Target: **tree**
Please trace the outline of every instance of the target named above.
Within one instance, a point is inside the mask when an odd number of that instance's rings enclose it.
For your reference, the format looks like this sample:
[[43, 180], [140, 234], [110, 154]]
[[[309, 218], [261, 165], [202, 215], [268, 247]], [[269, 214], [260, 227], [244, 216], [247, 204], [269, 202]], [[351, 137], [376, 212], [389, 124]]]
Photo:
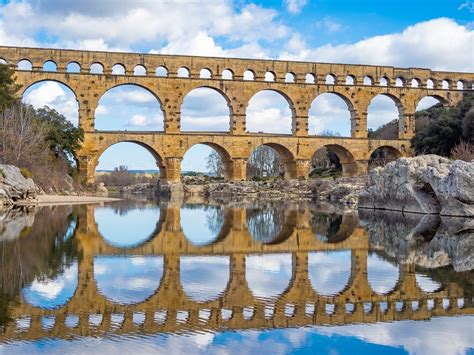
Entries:
[[6, 107], [9, 107], [19, 101], [15, 96], [16, 91], [18, 90], [18, 86], [15, 85], [13, 77], [14, 71], [5, 64], [0, 64], [0, 110]]
[[224, 176], [223, 175], [224, 170], [224, 166], [221, 158], [219, 154], [214, 150], [207, 156], [206, 167], [210, 174], [220, 177]]
[[275, 177], [280, 176], [284, 174], [284, 165], [282, 160], [277, 152], [273, 148], [266, 146], [260, 146], [253, 152], [248, 161], [247, 168], [247, 175], [251, 177]]
[[47, 131], [46, 136], [46, 142], [48, 143], [51, 150], [57, 158], [63, 159], [70, 162], [72, 157], [75, 157], [75, 151], [79, 149], [84, 138], [84, 133], [82, 128], [75, 127], [71, 122], [67, 120], [65, 116], [59, 113], [55, 110], [46, 106], [37, 110], [37, 118], [44, 123]]
[[422, 128], [418, 129], [414, 137], [411, 142], [416, 154], [437, 154], [443, 156], [449, 156], [454, 147], [459, 143], [463, 141], [469, 144], [474, 144], [474, 93], [464, 94], [463, 100], [455, 107], [451, 107], [447, 108], [439, 106], [435, 106], [416, 114], [416, 119], [428, 117], [427, 122]]

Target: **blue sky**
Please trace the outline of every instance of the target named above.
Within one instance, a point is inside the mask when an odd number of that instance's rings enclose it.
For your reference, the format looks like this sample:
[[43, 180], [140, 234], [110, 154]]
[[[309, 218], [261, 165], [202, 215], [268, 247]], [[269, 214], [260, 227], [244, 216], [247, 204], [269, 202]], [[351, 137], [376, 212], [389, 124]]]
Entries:
[[[10, 1], [0, 0], [0, 45], [32, 46], [134, 51], [155, 53], [188, 54], [266, 58], [424, 67], [441, 70], [474, 71], [474, 2], [469, 0], [395, 1], [366, 0], [354, 1], [309, 0], [249, 1], [240, 0], [176, 1], [85, 1], [61, 0]], [[108, 92], [101, 99], [96, 115], [98, 129], [135, 130], [161, 130], [163, 125], [159, 102], [147, 92], [133, 87], [122, 87]], [[182, 108], [183, 130], [228, 130], [228, 110], [219, 94], [202, 89], [189, 93]], [[263, 92], [251, 100], [247, 113], [248, 130], [253, 131], [266, 131], [270, 126], [274, 132], [289, 133], [288, 105], [278, 94]], [[350, 132], [349, 113], [344, 103], [336, 97], [326, 95], [313, 104], [310, 111], [310, 135], [329, 129], [347, 137]], [[77, 105], [72, 94], [54, 82], [31, 87], [23, 99], [35, 106], [50, 105], [77, 124]], [[109, 169], [122, 164], [137, 169], [155, 168], [156, 164], [148, 153], [138, 146], [122, 144], [111, 147], [100, 159], [99, 169]], [[369, 128], [375, 128], [397, 117], [397, 111], [391, 99], [376, 97], [369, 108]], [[205, 158], [210, 151], [208, 147], [195, 146], [187, 155], [181, 169], [205, 171]], [[435, 101], [426, 99], [420, 107], [430, 106]]]

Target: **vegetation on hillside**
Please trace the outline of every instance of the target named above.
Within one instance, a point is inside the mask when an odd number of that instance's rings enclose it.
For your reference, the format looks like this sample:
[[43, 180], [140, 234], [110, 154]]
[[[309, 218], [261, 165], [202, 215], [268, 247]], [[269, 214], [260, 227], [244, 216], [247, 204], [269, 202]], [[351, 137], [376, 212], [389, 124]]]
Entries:
[[58, 191], [71, 188], [77, 182], [73, 179], [76, 175], [75, 151], [80, 147], [83, 139], [83, 132], [81, 128], [77, 128], [62, 115], [53, 109], [46, 107], [36, 109], [21, 102], [16, 94], [18, 88], [14, 85], [13, 72], [7, 65], [0, 65], [0, 163], [16, 165], [28, 175], [33, 177], [36, 183], [44, 189]]

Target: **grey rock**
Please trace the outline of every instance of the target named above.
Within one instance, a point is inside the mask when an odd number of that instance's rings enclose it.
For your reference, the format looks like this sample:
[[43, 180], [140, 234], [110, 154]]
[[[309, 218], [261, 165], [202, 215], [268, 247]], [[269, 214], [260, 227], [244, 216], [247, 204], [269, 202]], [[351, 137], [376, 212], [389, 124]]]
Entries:
[[0, 164], [0, 205], [13, 205], [19, 201], [35, 199], [36, 197], [36, 188], [35, 184], [31, 178], [25, 178], [18, 167], [11, 165]]
[[448, 216], [469, 216], [474, 217], [474, 162], [454, 161], [435, 155], [424, 155], [412, 158], [401, 158], [382, 167], [376, 168], [370, 172], [368, 186], [359, 193], [359, 208], [384, 209], [418, 213], [437, 214]]

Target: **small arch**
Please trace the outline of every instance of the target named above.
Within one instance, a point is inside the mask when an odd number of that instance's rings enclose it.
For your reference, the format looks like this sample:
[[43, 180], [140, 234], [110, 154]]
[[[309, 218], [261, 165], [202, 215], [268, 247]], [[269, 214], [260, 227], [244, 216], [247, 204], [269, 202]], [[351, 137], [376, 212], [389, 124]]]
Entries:
[[155, 70], [155, 76], [160, 77], [168, 77], [168, 69], [164, 66], [158, 66]]
[[278, 177], [283, 177], [286, 179], [291, 179], [296, 178], [296, 163], [293, 155], [287, 148], [280, 144], [274, 143], [266, 143], [254, 149], [250, 155], [247, 164], [247, 178]]
[[180, 78], [188, 78], [190, 77], [190, 73], [188, 68], [184, 67], [182, 67], [178, 69], [177, 73], [177, 77]]
[[389, 146], [382, 146], [375, 149], [371, 154], [369, 160], [369, 169], [372, 169], [376, 167], [382, 166], [382, 167], [391, 162], [396, 160], [402, 156], [401, 152], [397, 149], [393, 147]]
[[31, 71], [32, 69], [32, 62], [27, 59], [23, 59], [18, 62], [17, 67], [18, 70], [27, 71]]
[[292, 124], [294, 117], [293, 103], [291, 102], [290, 98], [280, 91], [272, 90], [262, 90], [253, 95], [249, 101], [246, 111], [246, 127], [249, 132], [291, 134], [292, 130]]
[[354, 85], [356, 84], [356, 80], [355, 76], [351, 75], [348, 75], [346, 78], [345, 84], [348, 85]]
[[363, 85], [370, 86], [372, 86], [374, 84], [374, 80], [373, 77], [367, 75], [367, 76], [364, 77], [363, 81]]
[[67, 64], [66, 71], [66, 72], [71, 73], [80, 73], [81, 69], [81, 67], [79, 63], [77, 62], [70, 62]]
[[126, 72], [125, 67], [124, 65], [120, 64], [114, 64], [112, 68], [112, 74], [115, 75], [125, 75]]
[[290, 83], [295, 83], [295, 78], [296, 78], [294, 73], [290, 72], [288, 72], [287, 74], [286, 72], [285, 78], [285, 82]]
[[434, 81], [432, 79], [428, 79], [426, 83], [426, 88], [429, 89], [433, 89], [434, 87]]
[[351, 251], [331, 251], [329, 252], [310, 252], [308, 255], [308, 274], [311, 285], [315, 292], [324, 296], [334, 296], [340, 294], [347, 286], [350, 280], [351, 272]]
[[181, 107], [181, 116], [180, 127], [182, 131], [211, 131], [228, 132], [230, 129], [230, 119], [232, 112], [229, 99], [221, 90], [210, 87], [198, 87], [187, 93], [183, 100]]
[[264, 81], [270, 82], [274, 82], [275, 80], [275, 73], [270, 71], [269, 71], [267, 72], [266, 72], [264, 77]]
[[255, 80], [255, 73], [251, 70], [247, 69], [249, 70], [246, 70], [243, 74], [243, 80], [247, 80], [251, 81]]
[[389, 86], [389, 80], [388, 78], [384, 76], [384, 77], [381, 78], [379, 82], [379, 85], [382, 86]]
[[332, 74], [328, 74], [325, 78], [325, 84], [330, 85], [335, 85], [336, 83], [336, 77]]
[[417, 78], [413, 78], [411, 81], [411, 87], [413, 88], [417, 88], [421, 87], [421, 81]]
[[52, 72], [57, 72], [57, 65], [54, 61], [50, 60], [46, 61], [45, 61], [43, 65], [43, 71]]
[[146, 76], [147, 74], [147, 69], [142, 65], [136, 65], [134, 69], [134, 71], [133, 75], [138, 76]]
[[[358, 173], [356, 164], [355, 159], [351, 152], [343, 146], [335, 144], [328, 144], [316, 150], [313, 155], [312, 160], [313, 168], [315, 168], [315, 159], [317, 156], [319, 160], [327, 161], [326, 167], [334, 171], [334, 174], [337, 174], [337, 170], [341, 172], [343, 176], [350, 176], [355, 175]], [[326, 150], [320, 153], [322, 149]]]
[[93, 63], [90, 67], [90, 73], [93, 74], [104, 74], [104, 68], [102, 64], [100, 63]]
[[232, 80], [234, 79], [234, 75], [233, 71], [229, 69], [225, 69], [224, 71], [223, 69], [222, 75], [222, 79], [227, 80]]
[[463, 90], [465, 89], [465, 85], [463, 81], [459, 80], [458, 82], [457, 80], [456, 86], [457, 90]]
[[367, 273], [368, 281], [372, 289], [375, 293], [382, 294], [387, 294], [394, 290], [398, 282], [399, 276], [399, 272], [398, 268], [382, 258], [376, 253], [372, 252], [367, 258]]
[[0, 63], [1, 65], [5, 65], [9, 63], [3, 58], [0, 58]]
[[450, 88], [450, 81], [449, 81], [445, 79], [443, 81], [442, 79], [441, 87], [442, 85], [442, 89], [447, 90], [451, 89]]
[[211, 70], [207, 68], [202, 68], [200, 72], [200, 78], [203, 79], [212, 79], [212, 74]]
[[307, 73], [309, 74], [306, 74], [305, 79], [305, 83], [310, 84], [314, 84], [315, 82], [315, 75], [311, 73]]
[[401, 77], [397, 77], [395, 81], [395, 86], [398, 87], [403, 87], [405, 86], [405, 82], [404, 78]]

